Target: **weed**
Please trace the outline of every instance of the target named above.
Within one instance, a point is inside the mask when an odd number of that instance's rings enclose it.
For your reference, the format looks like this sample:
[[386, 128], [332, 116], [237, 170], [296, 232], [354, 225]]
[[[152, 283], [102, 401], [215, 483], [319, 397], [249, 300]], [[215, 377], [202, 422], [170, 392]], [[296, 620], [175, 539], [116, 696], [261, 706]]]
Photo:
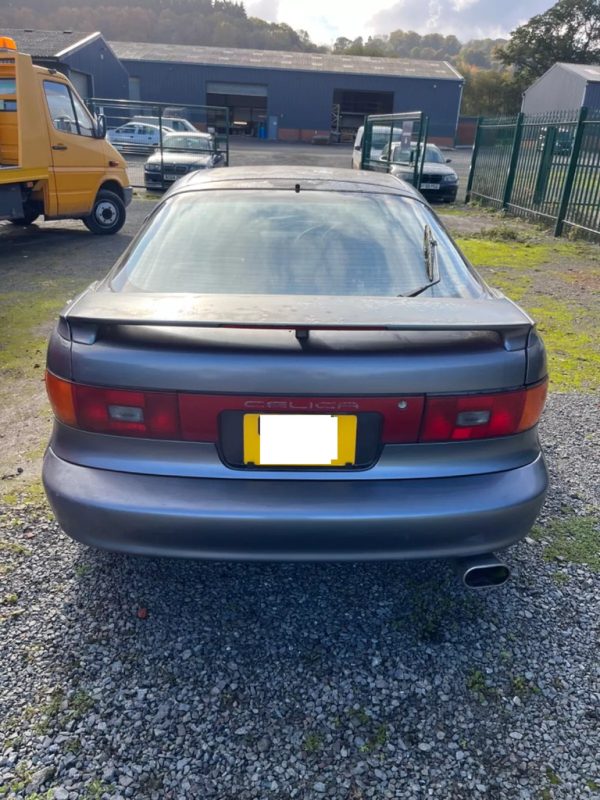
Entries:
[[489, 690], [486, 682], [485, 677], [480, 670], [475, 669], [469, 673], [466, 679], [466, 685], [469, 690], [480, 696], [484, 697]]
[[18, 600], [18, 595], [15, 593], [11, 593], [3, 596], [2, 601], [3, 604], [9, 605], [13, 605], [17, 604]]
[[599, 783], [592, 779], [590, 779], [586, 781], [586, 786], [589, 790], [593, 792], [596, 791], [600, 791], [600, 783]]
[[303, 744], [303, 748], [306, 753], [313, 754], [318, 752], [322, 749], [323, 741], [321, 735], [315, 732], [310, 732], [305, 738]]
[[552, 560], [561, 558], [574, 563], [586, 564], [595, 571], [600, 571], [600, 549], [598, 545], [600, 536], [600, 517], [596, 514], [579, 517], [573, 516], [554, 519], [543, 527], [535, 526], [532, 532], [533, 538], [550, 540], [544, 551], [545, 559]]
[[8, 553], [12, 554], [30, 556], [32, 555], [32, 551], [28, 548], [18, 543], [1, 540], [0, 543], [0, 553]]
[[71, 699], [69, 703], [69, 707], [71, 718], [78, 718], [83, 716], [94, 707], [94, 700], [88, 693], [82, 690], [78, 690]]
[[549, 765], [546, 769], [546, 777], [549, 783], [554, 786], [557, 786], [561, 784], [561, 780], [559, 776]]
[[84, 796], [84, 800], [101, 800], [103, 794], [110, 790], [110, 787], [98, 779], [95, 779], [90, 782], [86, 788], [86, 792]]
[[74, 737], [68, 741], [65, 745], [65, 751], [74, 755], [77, 755], [81, 750], [82, 746], [81, 741], [78, 737]]
[[87, 563], [80, 563], [75, 565], [74, 570], [78, 577], [84, 577], [91, 572], [91, 565]]
[[387, 727], [384, 723], [377, 726], [377, 727], [373, 735], [369, 737], [364, 745], [360, 748], [361, 752], [370, 753], [384, 746], [388, 739], [388, 734]]

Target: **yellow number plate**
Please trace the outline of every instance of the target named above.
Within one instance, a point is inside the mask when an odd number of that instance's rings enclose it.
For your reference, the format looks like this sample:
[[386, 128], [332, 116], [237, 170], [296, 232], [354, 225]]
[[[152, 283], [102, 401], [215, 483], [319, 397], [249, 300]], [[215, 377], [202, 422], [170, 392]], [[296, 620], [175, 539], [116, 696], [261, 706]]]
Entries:
[[357, 421], [357, 415], [245, 414], [243, 421], [244, 463], [248, 465], [265, 466], [326, 466], [330, 467], [349, 466], [355, 465]]

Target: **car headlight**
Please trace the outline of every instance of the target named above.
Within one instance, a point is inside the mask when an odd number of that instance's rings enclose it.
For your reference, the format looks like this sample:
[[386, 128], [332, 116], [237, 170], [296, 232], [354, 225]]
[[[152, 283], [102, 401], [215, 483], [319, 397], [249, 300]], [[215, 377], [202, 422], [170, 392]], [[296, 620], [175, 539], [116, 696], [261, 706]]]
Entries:
[[448, 174], [448, 175], [443, 176], [443, 182], [446, 183], [454, 183], [458, 182], [458, 179], [456, 175], [452, 175]]
[[145, 167], [146, 171], [151, 172], [160, 172], [161, 168], [159, 164], [150, 163], [152, 164], [146, 164]]

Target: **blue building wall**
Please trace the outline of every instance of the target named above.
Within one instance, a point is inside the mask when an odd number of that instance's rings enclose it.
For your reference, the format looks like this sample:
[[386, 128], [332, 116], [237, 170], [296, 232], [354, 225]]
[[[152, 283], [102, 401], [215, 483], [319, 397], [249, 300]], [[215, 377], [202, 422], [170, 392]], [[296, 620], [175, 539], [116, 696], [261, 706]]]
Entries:
[[600, 83], [588, 83], [585, 94], [583, 105], [589, 109], [600, 110]]
[[268, 114], [279, 116], [279, 129], [329, 131], [334, 89], [394, 92], [394, 112], [423, 110], [430, 118], [430, 136], [454, 142], [460, 104], [462, 80], [396, 77], [238, 67], [123, 60], [129, 75], [140, 79], [141, 99], [172, 104], [206, 104], [206, 82], [231, 82], [267, 85], [268, 89]]
[[72, 53], [68, 53], [60, 60], [71, 69], [92, 75], [92, 93], [94, 97], [127, 99], [129, 94], [128, 72], [103, 38], [99, 37]]

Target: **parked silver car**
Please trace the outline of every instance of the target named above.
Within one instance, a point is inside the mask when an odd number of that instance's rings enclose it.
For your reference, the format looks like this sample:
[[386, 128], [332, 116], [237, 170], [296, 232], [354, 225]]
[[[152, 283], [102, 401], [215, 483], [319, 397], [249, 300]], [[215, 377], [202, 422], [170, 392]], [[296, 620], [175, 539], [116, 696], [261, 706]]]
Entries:
[[208, 169], [224, 165], [225, 161], [224, 154], [217, 151], [214, 137], [206, 133], [194, 132], [196, 133], [172, 133], [164, 137], [162, 150], [157, 150], [147, 160], [144, 167], [144, 179], [146, 190], [162, 190], [168, 187], [186, 173], [200, 169]]
[[547, 372], [543, 345], [531, 319], [507, 298], [487, 286], [464, 259], [422, 197], [409, 185], [388, 174], [302, 167], [243, 167], [194, 173], [181, 179], [163, 198], [111, 272], [64, 309], [49, 342], [46, 384], [56, 419], [43, 470], [44, 486], [59, 523], [70, 536], [91, 545], [130, 553], [227, 559], [397, 559], [431, 557], [473, 557], [463, 570], [469, 586], [503, 582], [508, 571], [490, 555], [527, 534], [542, 504], [548, 480], [536, 428], [545, 400]]

